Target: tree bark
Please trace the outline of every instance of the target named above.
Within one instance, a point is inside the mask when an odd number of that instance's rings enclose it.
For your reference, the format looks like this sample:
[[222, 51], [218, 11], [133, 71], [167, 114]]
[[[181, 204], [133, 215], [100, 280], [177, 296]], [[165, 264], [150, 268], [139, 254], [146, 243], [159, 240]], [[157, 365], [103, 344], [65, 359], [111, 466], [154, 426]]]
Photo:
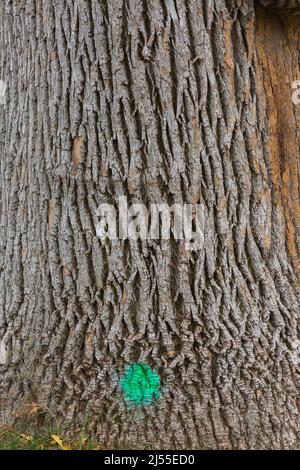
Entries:
[[[0, 78], [7, 83], [4, 105], [0, 105], [0, 380], [2, 421], [9, 421], [25, 404], [36, 403], [48, 409], [69, 428], [77, 429], [88, 414], [90, 430], [103, 445], [136, 448], [283, 449], [300, 448], [300, 296], [299, 233], [300, 227], [299, 166], [300, 106], [292, 103], [292, 82], [299, 79], [299, 1], [202, 0], [9, 0], [0, 4]], [[202, 203], [207, 211], [205, 243], [199, 251], [185, 251], [179, 243], [162, 241], [102, 241], [96, 236], [97, 208], [101, 202], [115, 203], [121, 194], [134, 203]], [[161, 397], [148, 407], [127, 407], [118, 380], [128, 364], [143, 362], [160, 373]]]

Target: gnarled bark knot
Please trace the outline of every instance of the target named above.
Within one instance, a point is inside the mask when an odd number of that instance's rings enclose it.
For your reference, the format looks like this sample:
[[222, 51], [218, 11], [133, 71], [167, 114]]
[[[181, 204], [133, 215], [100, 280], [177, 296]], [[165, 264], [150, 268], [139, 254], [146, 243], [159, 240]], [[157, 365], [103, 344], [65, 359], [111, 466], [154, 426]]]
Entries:
[[260, 0], [260, 3], [265, 7], [277, 9], [281, 9], [285, 12], [284, 13], [300, 15], [300, 0]]

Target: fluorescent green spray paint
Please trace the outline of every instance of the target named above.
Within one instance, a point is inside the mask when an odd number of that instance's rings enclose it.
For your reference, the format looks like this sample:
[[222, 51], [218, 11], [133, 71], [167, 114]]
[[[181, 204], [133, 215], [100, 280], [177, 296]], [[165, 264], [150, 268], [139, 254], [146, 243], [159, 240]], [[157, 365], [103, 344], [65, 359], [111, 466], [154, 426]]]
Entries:
[[135, 363], [126, 368], [124, 375], [121, 378], [120, 384], [126, 401], [132, 405], [140, 405], [147, 406], [160, 397], [160, 376], [146, 364], [142, 363]]

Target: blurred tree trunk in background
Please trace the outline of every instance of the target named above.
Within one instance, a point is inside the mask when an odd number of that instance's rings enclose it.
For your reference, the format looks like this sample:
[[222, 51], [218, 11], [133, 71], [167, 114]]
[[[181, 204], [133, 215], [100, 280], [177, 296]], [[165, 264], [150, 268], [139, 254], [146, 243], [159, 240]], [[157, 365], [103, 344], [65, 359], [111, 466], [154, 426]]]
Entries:
[[[5, 102], [0, 107], [0, 352], [1, 420], [6, 422], [33, 403], [49, 408], [69, 428], [77, 429], [88, 416], [89, 430], [97, 435], [100, 442], [107, 446], [198, 448], [300, 448], [300, 295], [299, 232], [300, 228], [299, 167], [300, 105], [292, 104], [293, 82], [299, 79], [299, 1], [262, 1], [268, 9], [251, 0], [11, 0], [0, 3], [0, 78], [7, 83]], [[101, 241], [96, 237], [97, 208], [101, 202], [115, 203], [120, 195], [127, 196], [129, 202], [200, 203], [207, 208], [205, 244], [200, 251], [185, 251], [178, 241]], [[128, 364], [145, 363], [158, 372], [161, 382], [161, 397], [147, 407], [127, 407], [118, 379]]]

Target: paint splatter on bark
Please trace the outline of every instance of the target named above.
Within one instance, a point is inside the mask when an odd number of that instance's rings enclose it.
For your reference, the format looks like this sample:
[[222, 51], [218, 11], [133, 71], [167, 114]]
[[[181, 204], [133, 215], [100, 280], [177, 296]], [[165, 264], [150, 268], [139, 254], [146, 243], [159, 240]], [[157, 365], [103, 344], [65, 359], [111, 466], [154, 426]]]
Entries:
[[161, 392], [160, 389], [160, 376], [147, 365], [143, 363], [136, 363], [128, 367], [121, 379], [121, 388], [124, 395], [125, 401], [131, 405], [137, 405], [148, 406], [160, 397]]

